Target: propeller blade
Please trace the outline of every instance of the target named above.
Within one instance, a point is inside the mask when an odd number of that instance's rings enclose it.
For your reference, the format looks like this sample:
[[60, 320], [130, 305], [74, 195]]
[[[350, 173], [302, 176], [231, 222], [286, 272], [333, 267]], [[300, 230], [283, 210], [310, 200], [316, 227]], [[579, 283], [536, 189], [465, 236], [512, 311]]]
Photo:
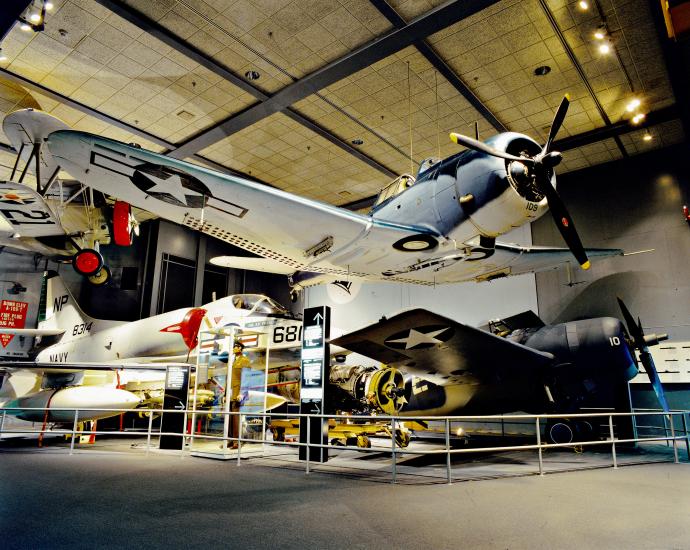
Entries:
[[551, 184], [545, 170], [542, 168], [538, 170], [536, 182], [541, 192], [546, 196], [549, 208], [555, 222], [564, 240], [578, 262], [583, 269], [589, 269], [591, 265], [575, 227], [574, 223], [563, 202], [556, 190]]
[[525, 157], [520, 157], [495, 149], [480, 141], [457, 133], [451, 133], [450, 138], [453, 142], [466, 147], [489, 155], [508, 160], [518, 161], [527, 164], [534, 164], [533, 159]]
[[661, 407], [664, 412], [669, 412], [670, 409], [666, 398], [664, 390], [657, 371], [651, 354], [645, 346], [645, 350], [640, 350], [640, 359], [650, 380], [652, 386]]
[[478, 121], [475, 121], [474, 125], [475, 133], [475, 138], [478, 142], [479, 140], [479, 126]]
[[670, 409], [658, 373], [644, 337], [644, 333], [640, 319], [637, 323], [619, 296], [617, 300], [625, 321], [629, 334], [633, 339], [636, 347], [640, 353], [640, 360], [646, 372], [661, 408], [665, 412], [669, 412]]
[[569, 96], [566, 94], [562, 100], [554, 116], [547, 140], [542, 150], [542, 155], [543, 155], [549, 152], [557, 134], [566, 116], [569, 105]]

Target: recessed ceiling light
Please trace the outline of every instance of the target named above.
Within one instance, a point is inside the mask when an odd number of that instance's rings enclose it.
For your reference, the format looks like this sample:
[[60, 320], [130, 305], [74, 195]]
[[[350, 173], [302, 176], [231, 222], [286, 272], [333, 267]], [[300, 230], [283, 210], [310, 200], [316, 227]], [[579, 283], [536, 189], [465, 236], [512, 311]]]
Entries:
[[50, 2], [48, 1], [44, 3], [44, 6], [47, 11], [51, 11], [52, 10], [54, 6], [52, 2]]
[[7, 60], [7, 57], [4, 55], [0, 54], [0, 62], [3, 62]]
[[602, 28], [600, 28], [596, 30], [594, 34], [594, 38], [598, 40], [602, 40], [605, 38], [606, 34], [605, 30]]
[[587, 10], [589, 7], [588, 1], [582, 0], [577, 4], [579, 5], [580, 9], [585, 10]]
[[543, 76], [551, 72], [551, 67], [547, 65], [543, 65], [536, 68], [535, 67], [534, 74], [537, 76]]
[[37, 23], [40, 22], [41, 18], [41, 15], [38, 13], [32, 13], [30, 16], [30, 20], [33, 22]]
[[24, 31], [28, 31], [32, 30], [32, 28], [29, 24], [25, 23], [22, 23], [20, 27], [20, 29]]
[[628, 112], [632, 112], [638, 108], [640, 106], [641, 102], [638, 98], [634, 98], [627, 104], [626, 109]]
[[608, 43], [604, 43], [599, 46], [599, 52], [603, 54], [607, 54], [610, 53], [611, 48], [609, 44]]
[[351, 140], [351, 142], [352, 144], [357, 145], [361, 145], [365, 142], [362, 139], [358, 138]]
[[245, 76], [247, 79], [251, 81], [256, 80], [260, 78], [260, 73], [257, 71], [253, 70], [249, 70], [245, 72]]
[[643, 121], [646, 115], [643, 113], [637, 113], [632, 119], [632, 123], [634, 124], [638, 124]]
[[648, 142], [652, 140], [653, 139], [652, 135], [648, 132], [644, 134], [643, 139], [644, 141]]

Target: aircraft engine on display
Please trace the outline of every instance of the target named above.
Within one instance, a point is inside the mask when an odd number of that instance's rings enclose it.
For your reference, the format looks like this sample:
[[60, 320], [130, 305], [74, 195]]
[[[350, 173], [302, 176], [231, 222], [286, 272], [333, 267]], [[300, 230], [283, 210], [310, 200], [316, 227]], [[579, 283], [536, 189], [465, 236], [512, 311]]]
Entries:
[[405, 390], [403, 375], [399, 370], [389, 367], [380, 368], [375, 366], [354, 366], [337, 364], [331, 367], [329, 382], [345, 392], [350, 396], [374, 412], [378, 412], [388, 415], [394, 415], [399, 412], [407, 401], [404, 396]]

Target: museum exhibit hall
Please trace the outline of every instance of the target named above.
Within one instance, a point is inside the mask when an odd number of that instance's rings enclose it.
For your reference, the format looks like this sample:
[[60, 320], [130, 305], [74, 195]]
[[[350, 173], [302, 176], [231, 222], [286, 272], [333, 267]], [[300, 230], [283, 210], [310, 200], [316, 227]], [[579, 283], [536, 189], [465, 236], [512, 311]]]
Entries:
[[687, 164], [690, 127], [690, 0], [4, 0], [0, 7], [0, 395], [0, 520], [4, 548], [193, 548], [214, 545], [249, 548], [420, 548], [685, 548], [690, 540], [690, 188]]

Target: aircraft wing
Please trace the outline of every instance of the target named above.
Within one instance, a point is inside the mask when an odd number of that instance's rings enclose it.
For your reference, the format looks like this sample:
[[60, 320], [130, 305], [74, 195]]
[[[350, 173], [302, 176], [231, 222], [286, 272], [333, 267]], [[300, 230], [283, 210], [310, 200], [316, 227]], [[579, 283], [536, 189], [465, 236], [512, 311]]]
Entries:
[[65, 170], [85, 184], [159, 216], [203, 232], [286, 266], [286, 271], [311, 271], [348, 276], [346, 254], [362, 259], [369, 254], [378, 258], [392, 249], [391, 245], [404, 237], [421, 234], [438, 235], [429, 227], [383, 222], [327, 204], [297, 196], [268, 186], [218, 172], [87, 133], [72, 131], [56, 131], [48, 137], [48, 145], [53, 156]]
[[333, 339], [331, 343], [371, 358], [409, 373], [424, 377], [431, 376], [451, 383], [467, 375], [480, 380], [495, 380], [503, 377], [506, 372], [528, 375], [553, 361], [553, 355], [535, 350], [476, 328], [465, 325], [423, 309], [413, 309], [346, 335]]
[[86, 371], [107, 371], [130, 370], [153, 371], [166, 371], [167, 366], [189, 366], [189, 363], [176, 362], [160, 363], [98, 363], [80, 362], [58, 363], [40, 363], [28, 361], [2, 361], [0, 364], [0, 372], [32, 371], [37, 374], [51, 374], [70, 373]]
[[63, 329], [48, 329], [14, 328], [0, 326], [0, 333], [4, 334], [8, 334], [31, 337], [46, 336], [58, 336], [64, 334], [65, 330]]
[[64, 236], [65, 232], [60, 222], [53, 213], [39, 193], [25, 185], [7, 181], [0, 183], [0, 215], [11, 227], [13, 231], [23, 237]]

